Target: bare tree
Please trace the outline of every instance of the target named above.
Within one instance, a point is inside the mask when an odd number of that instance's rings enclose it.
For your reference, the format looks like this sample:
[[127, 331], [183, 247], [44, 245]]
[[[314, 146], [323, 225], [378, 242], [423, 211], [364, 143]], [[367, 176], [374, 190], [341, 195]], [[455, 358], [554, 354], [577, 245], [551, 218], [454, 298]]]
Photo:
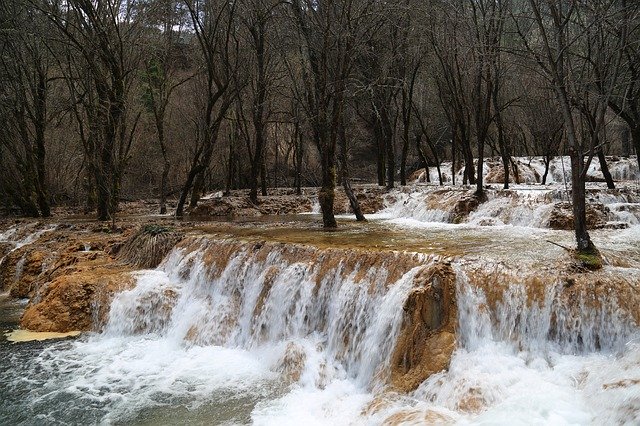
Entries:
[[126, 168], [140, 113], [134, 112], [131, 106], [131, 91], [140, 59], [136, 41], [140, 35], [140, 28], [135, 19], [135, 4], [121, 0], [108, 0], [97, 2], [86, 0], [69, 0], [63, 4], [44, 2], [38, 6], [47, 16], [63, 38], [67, 55], [60, 61], [76, 110], [79, 126], [87, 126], [88, 134], [83, 140], [91, 174], [97, 189], [97, 207], [99, 220], [115, 219], [122, 176]]
[[0, 35], [0, 73], [3, 82], [1, 90], [0, 117], [2, 124], [0, 131], [0, 148], [4, 153], [6, 159], [3, 163], [5, 170], [0, 180], [4, 182], [5, 190], [26, 215], [47, 217], [51, 214], [45, 163], [47, 133], [53, 115], [50, 110], [50, 103], [52, 79], [51, 66], [53, 62], [50, 51], [43, 36], [49, 29], [48, 23], [42, 15], [21, 1], [3, 3], [0, 7], [0, 17], [2, 28]]
[[[572, 200], [574, 220], [574, 228], [578, 253], [597, 253], [588, 233], [586, 218], [585, 187], [586, 172], [595, 152], [597, 139], [592, 138], [585, 143], [580, 140], [576, 123], [576, 105], [585, 100], [588, 93], [596, 102], [597, 130], [604, 125], [604, 115], [616, 81], [616, 70], [621, 50], [605, 42], [608, 20], [617, 13], [616, 1], [600, 0], [587, 3], [575, 2], [567, 3], [560, 0], [528, 0], [532, 21], [533, 32], [526, 33], [523, 15], [517, 18], [518, 30], [526, 48], [532, 55], [540, 69], [552, 84], [563, 118], [568, 152], [571, 160], [572, 190]], [[595, 36], [599, 39], [593, 44], [589, 36]]]
[[222, 123], [235, 98], [238, 87], [234, 82], [234, 76], [240, 66], [238, 50], [239, 44], [236, 34], [236, 2], [228, 2], [220, 0], [213, 0], [201, 3], [190, 0], [185, 0], [191, 19], [200, 57], [201, 73], [195, 81], [200, 84], [197, 89], [204, 98], [204, 102], [199, 119], [200, 133], [192, 154], [190, 167], [176, 208], [176, 216], [182, 216], [187, 198], [191, 191], [190, 207], [196, 206], [204, 188], [205, 173], [210, 164], [219, 135]]
[[304, 99], [304, 109], [312, 129], [313, 139], [321, 158], [322, 177], [319, 198], [325, 228], [335, 228], [337, 224], [333, 212], [337, 172], [336, 151], [345, 105], [347, 80], [353, 68], [353, 57], [356, 47], [360, 42], [357, 31], [362, 31], [364, 23], [360, 21], [370, 6], [369, 1], [347, 0], [338, 2], [324, 1], [297, 0], [292, 3], [292, 15], [300, 38], [298, 67], [301, 71], [303, 84], [300, 93], [299, 99]]
[[171, 166], [166, 137], [167, 117], [173, 94], [177, 88], [191, 79], [193, 75], [184, 70], [184, 65], [179, 63], [182, 48], [181, 41], [183, 24], [183, 12], [175, 0], [162, 0], [152, 4], [152, 8], [148, 13], [148, 25], [161, 27], [160, 34], [149, 30], [148, 42], [149, 50], [142, 75], [142, 81], [143, 101], [147, 110], [152, 116], [156, 131], [157, 143], [163, 159], [159, 191], [160, 199], [159, 206], [161, 215], [167, 212], [166, 204], [168, 177]]

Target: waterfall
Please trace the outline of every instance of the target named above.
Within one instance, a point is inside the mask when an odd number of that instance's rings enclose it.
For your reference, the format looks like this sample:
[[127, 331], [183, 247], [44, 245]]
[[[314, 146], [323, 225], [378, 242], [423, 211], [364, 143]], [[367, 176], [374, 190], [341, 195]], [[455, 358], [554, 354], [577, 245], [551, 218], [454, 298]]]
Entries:
[[[486, 190], [486, 199], [471, 210], [464, 204], [475, 191], [459, 187], [420, 186], [402, 191], [392, 192], [386, 196], [386, 207], [375, 216], [385, 219], [413, 220], [423, 223], [459, 223], [484, 226], [491, 225], [507, 225], [538, 228], [549, 228], [552, 215], [556, 209], [561, 215], [570, 214], [568, 193], [556, 187], [526, 186], [508, 190]], [[594, 217], [598, 217], [591, 226], [605, 227], [609, 223], [616, 227], [640, 224], [640, 198], [634, 190], [609, 191], [592, 188], [587, 191], [587, 202], [592, 208]]]
[[[363, 386], [370, 386], [386, 367], [403, 319], [403, 306], [416, 274], [428, 262], [415, 255], [415, 266], [393, 279], [385, 266], [394, 259], [375, 265], [357, 262], [350, 264], [333, 256], [321, 253], [317, 259], [312, 260], [308, 249], [280, 246], [278, 250], [266, 251], [258, 244], [239, 245], [234, 242], [211, 242], [205, 239], [192, 243], [188, 249], [178, 248], [171, 253], [157, 271], [137, 273], [137, 286], [118, 294], [112, 302], [108, 320], [104, 329], [105, 335], [114, 336], [154, 333], [177, 344], [196, 345], [213, 345], [251, 350], [275, 344], [282, 353], [275, 359], [284, 360], [292, 349], [290, 344], [310, 338], [315, 345], [297, 348], [302, 358], [309, 358], [319, 351], [333, 364], [339, 365], [332, 374], [341, 374], [340, 369]], [[318, 382], [325, 379], [316, 376]]]
[[[613, 354], [622, 352], [628, 343], [638, 337], [638, 325], [632, 314], [633, 309], [622, 308], [619, 303], [620, 292], [611, 290], [599, 292], [589, 288], [569, 294], [565, 283], [558, 279], [552, 279], [533, 289], [524, 283], [508, 283], [508, 276], [504, 276], [503, 288], [495, 300], [489, 300], [486, 293], [487, 284], [474, 285], [461, 267], [457, 269], [457, 295], [460, 346], [468, 350], [474, 350], [489, 342], [504, 342], [512, 345], [519, 350], [545, 354], [551, 352], [578, 355], [600, 352]], [[629, 270], [631, 281], [640, 279], [639, 270]], [[618, 285], [628, 285], [625, 279], [617, 280]], [[612, 286], [602, 282], [601, 287]], [[536, 291], [540, 294], [532, 295]]]
[[[508, 423], [568, 423], [591, 424], [636, 423], [640, 418], [640, 360], [636, 285], [640, 280], [640, 269], [607, 267], [604, 271], [566, 278], [554, 271], [519, 268], [478, 258], [454, 260], [414, 253], [350, 249], [320, 249], [313, 246], [261, 241], [243, 241], [191, 235], [178, 244], [157, 269], [134, 272], [135, 285], [114, 295], [105, 318], [99, 318], [99, 330], [73, 342], [53, 343], [31, 361], [0, 373], [2, 381], [15, 386], [25, 425], [32, 419], [89, 423], [174, 423], [293, 424]], [[445, 357], [447, 366], [425, 374], [437, 357]], [[439, 345], [446, 333], [454, 334], [451, 352]], [[398, 378], [417, 385], [399, 393]], [[20, 391], [23, 377], [29, 377], [29, 391]]]

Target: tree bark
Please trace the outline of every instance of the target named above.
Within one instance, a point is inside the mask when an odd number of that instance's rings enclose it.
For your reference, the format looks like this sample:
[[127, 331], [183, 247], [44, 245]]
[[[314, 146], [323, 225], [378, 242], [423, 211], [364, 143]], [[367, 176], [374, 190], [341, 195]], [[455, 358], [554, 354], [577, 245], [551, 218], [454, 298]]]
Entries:
[[342, 118], [339, 128], [339, 143], [340, 153], [339, 158], [341, 169], [342, 184], [346, 195], [349, 200], [352, 209], [357, 221], [366, 221], [365, 217], [362, 212], [359, 202], [352, 189], [350, 181], [350, 177], [348, 163], [348, 157], [346, 135], [345, 127]]
[[597, 154], [603, 175], [607, 184], [608, 189], [615, 189], [615, 185], [612, 176], [608, 167], [604, 153], [602, 149], [598, 149]]

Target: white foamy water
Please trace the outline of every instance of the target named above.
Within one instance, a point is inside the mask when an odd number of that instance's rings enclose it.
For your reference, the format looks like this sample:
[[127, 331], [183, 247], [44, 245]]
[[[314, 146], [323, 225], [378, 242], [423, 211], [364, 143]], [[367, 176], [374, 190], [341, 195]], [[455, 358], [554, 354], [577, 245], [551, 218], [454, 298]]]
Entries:
[[[424, 223], [458, 223], [482, 226], [500, 226], [505, 225], [522, 227], [549, 228], [555, 206], [559, 203], [564, 203], [567, 214], [570, 213], [570, 195], [562, 188], [556, 185], [547, 187], [538, 185], [514, 185], [508, 190], [486, 191], [487, 199], [475, 207], [467, 214], [457, 217], [456, 206], [472, 196], [474, 190], [457, 187], [419, 186], [391, 192], [386, 198], [386, 206], [373, 217], [383, 219], [409, 219]], [[635, 190], [617, 191], [608, 191], [597, 185], [591, 185], [587, 195], [587, 202], [600, 212], [602, 223], [619, 224], [626, 226], [640, 225], [640, 196]]]
[[[601, 311], [583, 309], [574, 315], [569, 315], [558, 302], [557, 287], [550, 286], [540, 305], [528, 306], [521, 287], [512, 286], [503, 301], [495, 310], [488, 309], [484, 293], [468, 283], [463, 275], [458, 281], [459, 329], [459, 347], [454, 354], [449, 370], [432, 376], [410, 395], [390, 403], [376, 418], [399, 414], [410, 415], [412, 420], [428, 418], [438, 412], [448, 422], [460, 424], [594, 424], [637, 424], [640, 419], [640, 342], [637, 328], [629, 318], [621, 318], [614, 300], [605, 299]], [[551, 323], [559, 318], [560, 323], [555, 328], [560, 331], [551, 337]]]
[[[48, 225], [43, 227], [38, 223], [34, 223], [30, 224], [13, 226], [0, 234], [0, 243], [8, 243], [13, 246], [12, 251], [34, 242], [46, 233], [55, 230], [58, 225]], [[27, 229], [31, 229], [31, 232], [24, 233], [25, 228]]]
[[[531, 304], [523, 287], [516, 282], [508, 286], [502, 301], [492, 307], [482, 289], [467, 276], [465, 263], [454, 263], [457, 280], [458, 318], [458, 344], [449, 370], [432, 376], [411, 394], [399, 395], [386, 388], [387, 367], [403, 318], [403, 307], [420, 267], [410, 269], [395, 282], [386, 285], [388, 271], [384, 265], [362, 264], [347, 274], [342, 263], [323, 267], [322, 253], [314, 260], [303, 258], [284, 245], [258, 257], [259, 244], [239, 245], [224, 265], [209, 260], [232, 244], [202, 239], [197, 250], [174, 249], [158, 270], [135, 273], [138, 285], [115, 296], [104, 330], [76, 341], [52, 344], [32, 359], [0, 372], [21, 411], [14, 424], [53, 423], [203, 424], [316, 425], [381, 424], [390, 419], [404, 419], [405, 423], [514, 424], [634, 424], [640, 420], [640, 353], [636, 324], [619, 309], [614, 298], [602, 296], [596, 311], [591, 300], [577, 300], [578, 311], [561, 303], [562, 283], [550, 283], [538, 301]], [[434, 261], [426, 257], [417, 262], [427, 264]]]

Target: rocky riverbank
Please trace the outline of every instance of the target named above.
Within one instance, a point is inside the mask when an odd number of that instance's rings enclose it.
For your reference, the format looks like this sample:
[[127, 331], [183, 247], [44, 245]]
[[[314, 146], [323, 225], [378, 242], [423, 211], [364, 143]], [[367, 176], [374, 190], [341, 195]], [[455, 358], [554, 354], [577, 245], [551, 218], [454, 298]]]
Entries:
[[[257, 342], [271, 339], [272, 304], [280, 301], [276, 288], [289, 279], [293, 288], [309, 279], [318, 294], [303, 303], [315, 315], [327, 309], [321, 290], [329, 280], [342, 288], [346, 285], [370, 295], [384, 294], [396, 285], [407, 288], [396, 338], [389, 348], [387, 372], [379, 371], [373, 375], [398, 391], [411, 392], [432, 375], [447, 369], [456, 348], [461, 344], [460, 324], [469, 314], [458, 301], [473, 292], [483, 295], [478, 307], [491, 317], [497, 333], [531, 345], [530, 329], [545, 321], [547, 325], [538, 330], [540, 342], [551, 341], [563, 347], [596, 349], [617, 346], [640, 322], [638, 310], [640, 271], [609, 255], [609, 265], [599, 272], [586, 272], [559, 251], [546, 259], [524, 237], [512, 246], [523, 251], [517, 259], [496, 249], [489, 236], [475, 235], [470, 241], [484, 252], [483, 257], [445, 242], [442, 250], [413, 244], [401, 234], [381, 234], [364, 241], [348, 232], [327, 239], [327, 235], [274, 224], [158, 222], [150, 225], [137, 220], [122, 224], [114, 233], [88, 222], [65, 225], [23, 224], [4, 233], [14, 237], [2, 262], [1, 288], [17, 298], [31, 298], [20, 321], [23, 329], [47, 332], [100, 331], [109, 320], [112, 300], [119, 294], [130, 292], [138, 286], [137, 269], [155, 267], [168, 252], [173, 253], [162, 268], [185, 280], [203, 280], [203, 285], [217, 286], [234, 276], [239, 282], [226, 281], [224, 285], [241, 286], [229, 294], [229, 305], [186, 328], [183, 341], [198, 345], [224, 345], [246, 321], [253, 324], [248, 331]], [[134, 305], [126, 320], [136, 333], [160, 332], [179, 312], [180, 289], [165, 285], [148, 289]], [[343, 341], [334, 348], [347, 362], [357, 350], [358, 318], [345, 317], [344, 330], [338, 331]], [[299, 349], [292, 347], [279, 369], [290, 378], [300, 377], [305, 364]], [[308, 325], [320, 333], [334, 318], [319, 316]], [[306, 279], [299, 284], [288, 275], [292, 269], [303, 268]], [[240, 266], [256, 269], [257, 275], [246, 276]], [[241, 289], [246, 285], [256, 286], [253, 297]], [[396, 241], [396, 249], [380, 243]], [[243, 311], [252, 313], [241, 321]], [[300, 235], [304, 243], [289, 236]]]

